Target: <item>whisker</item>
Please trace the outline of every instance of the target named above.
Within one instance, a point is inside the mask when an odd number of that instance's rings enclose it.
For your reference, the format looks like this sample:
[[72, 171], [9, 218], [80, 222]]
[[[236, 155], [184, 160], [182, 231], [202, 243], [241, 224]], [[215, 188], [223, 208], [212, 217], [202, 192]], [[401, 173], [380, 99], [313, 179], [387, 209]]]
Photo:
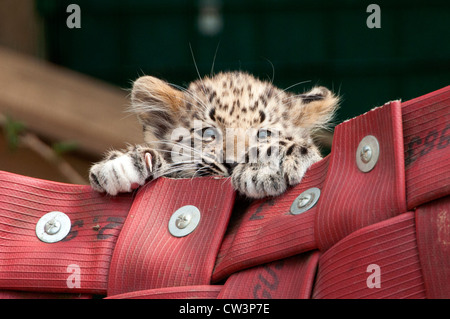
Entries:
[[184, 171], [188, 169], [195, 169], [198, 167], [195, 165], [190, 164], [188, 165], [181, 165], [177, 167], [173, 167], [168, 169], [167, 168], [158, 170], [157, 172], [159, 173], [163, 173], [162, 175], [170, 174], [174, 172], [180, 171]]
[[[179, 166], [187, 167], [189, 164], [191, 169], [194, 164], [194, 166], [200, 163], [204, 164], [205, 169], [209, 169], [213, 172], [215, 172], [218, 174], [227, 174], [227, 169], [219, 162], [209, 156], [206, 156], [203, 152], [199, 151], [194, 148], [179, 143], [175, 143], [171, 141], [158, 141], [158, 143], [169, 145], [174, 145], [179, 146], [183, 149], [189, 151], [197, 152], [199, 154], [199, 158], [191, 156], [182, 157], [186, 160], [170, 163], [168, 163], [169, 167], [171, 168]], [[160, 150], [168, 153], [177, 154], [177, 152], [162, 149]], [[153, 149], [158, 150], [157, 147]]]
[[156, 150], [154, 151], [169, 153], [178, 154], [178, 152], [164, 149], [156, 148], [152, 148], [152, 150]]
[[[311, 82], [311, 80], [305, 80], [307, 81], [303, 81], [296, 83], [281, 90], [280, 91], [272, 100], [271, 98], [272, 103], [275, 103], [277, 99], [281, 94], [285, 93], [285, 92], [293, 87], [306, 83]], [[272, 105], [271, 104], [269, 101], [269, 105], [268, 103], [267, 108]], [[291, 98], [295, 97], [293, 96], [294, 97], [289, 97]], [[285, 104], [284, 102], [283, 107]], [[299, 96], [298, 94], [297, 96]]]
[[303, 81], [299, 82], [287, 87], [287, 88], [281, 90], [281, 92], [274, 97], [277, 97], [288, 90], [296, 86], [307, 83], [311, 82], [311, 80], [305, 80], [307, 81]]
[[[201, 159], [209, 161], [213, 160], [215, 159], [210, 156], [206, 156], [209, 154], [199, 150], [198, 150], [187, 145], [167, 140], [162, 140], [154, 142], [157, 143], [173, 146], [178, 146], [182, 148], [184, 150], [191, 151], [199, 155], [199, 158], [194, 158], [193, 160], [189, 160], [181, 162], [170, 163], [168, 164], [187, 163], [199, 163]], [[176, 154], [178, 153], [175, 151], [157, 148], [152, 148], [153, 150]], [[226, 171], [226, 170], [219, 162], [213, 161], [212, 163], [222, 170]]]
[[265, 58], [264, 59], [271, 65], [272, 69], [272, 80], [271, 78], [270, 82], [272, 85], [274, 80], [275, 74], [275, 69], [273, 64], [269, 59]]
[[220, 40], [217, 45], [213, 59], [212, 65], [210, 73], [210, 77], [213, 77], [214, 68], [215, 64], [215, 62], [217, 55], [220, 44]]
[[229, 176], [227, 177], [223, 177], [222, 180], [223, 178], [222, 186], [229, 180], [233, 177]]
[[181, 147], [185, 150], [193, 150], [191, 151], [195, 152], [201, 156], [203, 155], [203, 152], [198, 150], [197, 149], [187, 145], [179, 143], [180, 142], [167, 141], [169, 142], [159, 141], [157, 143], [165, 144], [171, 146], [177, 146]]
[[[185, 88], [175, 84], [170, 83], [172, 86], [186, 93], [190, 96], [202, 106], [204, 110], [208, 110], [209, 109], [207, 105], [197, 96], [192, 92]], [[198, 106], [185, 99], [183, 99], [185, 102], [190, 104], [193, 106]]]
[[198, 68], [197, 65], [193, 51], [191, 43], [189, 43], [189, 45], [191, 53], [193, 59], [194, 65], [200, 81], [203, 87], [203, 91], [206, 95], [206, 89], [204, 85], [203, 81]]
[[153, 175], [157, 177], [161, 176], [165, 176], [178, 172], [184, 172], [189, 169], [196, 169], [196, 165], [188, 166], [190, 165], [187, 165], [183, 166], [169, 169], [165, 169], [155, 170], [153, 173]]
[[197, 173], [203, 170], [205, 170], [206, 173], [208, 173], [208, 169], [209, 170], [214, 173], [215, 172], [211, 169], [212, 168], [208, 166], [204, 166], [200, 168], [196, 170], [196, 171], [192, 177], [192, 178], [196, 177], [194, 176], [198, 174]]
[[204, 166], [206, 167], [202, 167], [196, 170], [192, 177], [191, 177], [192, 179], [195, 178], [195, 177], [199, 172], [203, 170], [208, 169], [208, 167]]

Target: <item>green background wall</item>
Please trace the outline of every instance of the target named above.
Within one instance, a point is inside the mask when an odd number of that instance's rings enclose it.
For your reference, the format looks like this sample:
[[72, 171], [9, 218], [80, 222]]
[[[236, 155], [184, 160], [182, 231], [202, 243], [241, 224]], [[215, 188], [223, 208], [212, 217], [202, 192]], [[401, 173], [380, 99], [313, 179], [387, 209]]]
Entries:
[[[408, 100], [450, 84], [450, 1], [332, 1], [256, 0], [206, 1], [159, 0], [155, 1], [133, 0], [37, 0], [37, 10], [45, 22], [46, 50], [50, 61], [104, 80], [124, 88], [129, 88], [132, 80], [143, 74], [155, 75], [173, 83], [184, 85], [197, 77], [190, 49], [191, 45], [201, 75], [209, 74], [215, 57], [214, 71], [239, 69], [253, 73], [261, 78], [272, 79], [274, 69], [274, 84], [283, 88], [302, 81], [310, 81], [291, 88], [295, 92], [301, 92], [316, 84], [325, 85], [344, 96], [337, 122], [356, 116], [374, 107], [394, 99]], [[213, 34], [202, 33], [198, 23], [208, 5], [216, 7], [222, 26]], [[69, 29], [66, 25], [67, 5], [77, 3], [81, 9], [81, 29]], [[368, 29], [366, 8], [372, 2], [381, 7], [381, 29]]]

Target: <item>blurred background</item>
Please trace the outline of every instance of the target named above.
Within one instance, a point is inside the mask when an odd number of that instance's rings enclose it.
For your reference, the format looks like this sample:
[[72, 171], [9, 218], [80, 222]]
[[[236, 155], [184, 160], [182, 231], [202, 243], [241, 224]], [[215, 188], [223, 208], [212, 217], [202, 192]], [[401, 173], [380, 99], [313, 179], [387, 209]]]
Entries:
[[[89, 166], [108, 149], [124, 147], [126, 142], [138, 143], [142, 140], [141, 129], [135, 118], [124, 112], [128, 103], [127, 94], [133, 80], [144, 74], [153, 75], [179, 85], [185, 85], [198, 77], [193, 56], [202, 76], [214, 71], [239, 70], [250, 72], [263, 79], [273, 79], [274, 84], [283, 89], [295, 84], [289, 91], [300, 93], [315, 85], [325, 85], [343, 97], [336, 124], [395, 99], [408, 100], [449, 85], [450, 75], [450, 2], [443, 0], [413, 1], [393, 0], [389, 1], [269, 0], [0, 0], [0, 122], [2, 129], [0, 140], [0, 170], [62, 182], [86, 183]], [[373, 12], [367, 12], [367, 7], [374, 2], [380, 6], [380, 28], [369, 28], [366, 21]], [[73, 11], [67, 10], [71, 3], [80, 7], [80, 28], [70, 28], [67, 23]]]

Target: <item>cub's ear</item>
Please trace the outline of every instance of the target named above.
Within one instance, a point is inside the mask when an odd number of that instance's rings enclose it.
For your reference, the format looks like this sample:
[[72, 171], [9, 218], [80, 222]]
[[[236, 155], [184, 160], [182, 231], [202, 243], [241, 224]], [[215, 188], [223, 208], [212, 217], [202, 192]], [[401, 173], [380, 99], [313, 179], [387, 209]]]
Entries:
[[327, 125], [332, 119], [338, 107], [339, 102], [339, 98], [332, 93], [331, 91], [324, 87], [314, 87], [313, 89], [306, 93], [299, 95], [297, 102], [298, 104], [293, 115], [294, 124], [303, 127], [311, 129], [317, 129], [326, 127]]
[[137, 114], [145, 130], [149, 130], [158, 138], [162, 138], [167, 132], [171, 128], [176, 124], [180, 108], [184, 105], [184, 99], [183, 92], [172, 87], [167, 83], [161, 80], [151, 76], [144, 76], [139, 78], [134, 82], [131, 94], [131, 111]]

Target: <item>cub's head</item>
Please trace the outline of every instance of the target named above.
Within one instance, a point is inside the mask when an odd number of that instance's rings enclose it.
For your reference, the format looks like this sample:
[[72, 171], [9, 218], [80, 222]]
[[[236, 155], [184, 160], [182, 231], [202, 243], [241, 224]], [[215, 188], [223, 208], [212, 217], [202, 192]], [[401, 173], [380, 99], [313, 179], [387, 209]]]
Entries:
[[269, 156], [268, 146], [273, 146], [275, 141], [279, 147], [277, 159], [282, 160], [288, 152], [282, 147], [289, 147], [290, 143], [297, 143], [302, 147], [311, 162], [320, 159], [319, 150], [313, 145], [312, 134], [316, 129], [324, 127], [332, 117], [339, 99], [324, 87], [316, 87], [303, 94], [293, 94], [277, 88], [269, 82], [259, 80], [248, 74], [240, 72], [219, 73], [193, 82], [186, 88], [176, 87], [154, 77], [144, 76], [135, 81], [132, 90], [132, 111], [137, 114], [143, 126], [145, 142], [151, 147], [160, 152], [169, 163], [173, 163], [174, 167], [172, 172], [181, 177], [207, 175], [230, 176], [238, 163], [261, 163], [261, 155]]

